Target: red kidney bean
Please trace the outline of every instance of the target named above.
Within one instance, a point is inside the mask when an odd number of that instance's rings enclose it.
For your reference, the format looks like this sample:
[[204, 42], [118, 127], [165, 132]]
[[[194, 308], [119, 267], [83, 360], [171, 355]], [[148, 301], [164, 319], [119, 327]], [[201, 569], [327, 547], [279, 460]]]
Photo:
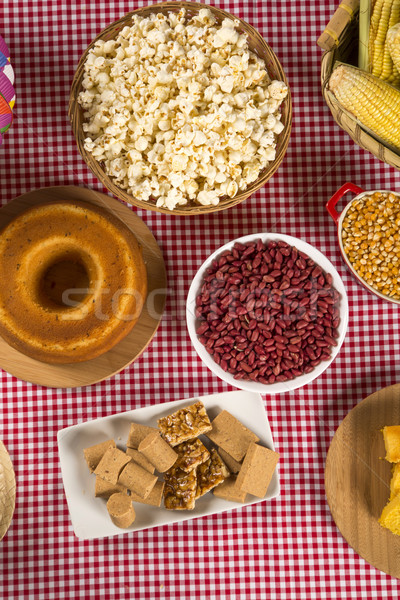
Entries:
[[205, 321], [203, 321], [197, 329], [196, 332], [199, 337], [209, 329], [209, 324]]
[[195, 315], [200, 321], [196, 331], [200, 342], [219, 365], [236, 379], [258, 381], [266, 385], [279, 381], [286, 381], [310, 372], [322, 361], [330, 359], [332, 346], [337, 345], [338, 327], [340, 323], [339, 308], [340, 294], [333, 287], [332, 274], [326, 273], [305, 254], [283, 242], [270, 242], [266, 244], [260, 240], [251, 243], [237, 244], [214, 261], [206, 273], [200, 293], [196, 299]]
[[251, 366], [244, 361], [241, 361], [240, 365], [243, 371], [245, 371], [247, 373], [251, 373], [253, 370]]
[[328, 342], [329, 345], [335, 346], [337, 345], [337, 341], [332, 337], [329, 335], [325, 335], [324, 338], [325, 341]]
[[287, 348], [288, 348], [289, 351], [293, 353], [297, 353], [300, 349], [299, 346], [292, 344], [288, 344]]
[[236, 344], [235, 348], [239, 350], [240, 351], [244, 351], [247, 347], [247, 340], [246, 338], [246, 342], [240, 343], [241, 344]]

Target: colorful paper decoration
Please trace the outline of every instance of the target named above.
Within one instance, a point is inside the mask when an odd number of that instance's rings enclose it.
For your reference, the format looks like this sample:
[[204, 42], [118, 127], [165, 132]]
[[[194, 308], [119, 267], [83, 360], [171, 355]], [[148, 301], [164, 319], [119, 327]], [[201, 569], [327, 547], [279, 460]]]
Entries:
[[14, 82], [14, 72], [10, 62], [10, 54], [9, 49], [3, 37], [0, 34], [0, 146], [3, 141], [3, 134], [7, 131], [11, 124], [13, 119], [12, 111], [15, 101], [15, 91], [13, 86]]

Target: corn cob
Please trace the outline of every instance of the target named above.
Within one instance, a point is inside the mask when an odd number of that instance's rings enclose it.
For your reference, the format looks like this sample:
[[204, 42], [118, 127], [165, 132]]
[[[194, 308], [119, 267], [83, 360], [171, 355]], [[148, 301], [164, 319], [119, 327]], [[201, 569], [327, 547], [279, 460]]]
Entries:
[[370, 74], [348, 65], [340, 65], [332, 72], [329, 82], [329, 89], [344, 108], [354, 115], [362, 124], [384, 141], [400, 148], [400, 91]]
[[370, 23], [369, 38], [369, 52], [370, 70], [373, 75], [394, 85], [400, 85], [400, 75], [398, 70], [393, 63], [390, 55], [386, 38], [388, 30], [400, 21], [400, 0], [376, 0], [373, 5]]
[[400, 22], [389, 29], [387, 33], [387, 44], [390, 55], [393, 62], [398, 71], [400, 72]]

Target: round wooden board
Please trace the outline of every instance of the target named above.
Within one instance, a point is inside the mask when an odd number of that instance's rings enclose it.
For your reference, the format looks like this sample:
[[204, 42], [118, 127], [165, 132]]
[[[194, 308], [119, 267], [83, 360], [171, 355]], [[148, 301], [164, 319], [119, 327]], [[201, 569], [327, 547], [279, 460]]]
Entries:
[[384, 507], [388, 500], [390, 491], [391, 464], [384, 459], [385, 451], [381, 429], [386, 425], [400, 425], [400, 383], [378, 391], [369, 396], [350, 411], [336, 431], [328, 451], [325, 470], [325, 488], [329, 506], [335, 522], [344, 538], [359, 555], [376, 568], [394, 577], [400, 578], [400, 538], [378, 524], [378, 520]]
[[143, 248], [143, 256], [147, 267], [148, 285], [147, 301], [139, 319], [130, 333], [113, 348], [101, 356], [86, 362], [62, 365], [49, 365], [26, 356], [9, 346], [4, 340], [0, 337], [0, 368], [25, 381], [49, 387], [65, 388], [90, 385], [103, 380], [119, 372], [136, 359], [147, 347], [159, 326], [165, 306], [167, 281], [163, 257], [155, 239], [147, 225], [123, 203], [104, 194], [85, 188], [71, 186], [43, 188], [29, 192], [15, 199], [0, 209], [0, 228], [4, 227], [10, 220], [27, 208], [35, 204], [53, 200], [84, 201], [102, 206], [121, 219], [133, 232]]
[[14, 511], [15, 505], [16, 486], [14, 470], [10, 457], [2, 441], [0, 441], [0, 540], [4, 537], [10, 525]]

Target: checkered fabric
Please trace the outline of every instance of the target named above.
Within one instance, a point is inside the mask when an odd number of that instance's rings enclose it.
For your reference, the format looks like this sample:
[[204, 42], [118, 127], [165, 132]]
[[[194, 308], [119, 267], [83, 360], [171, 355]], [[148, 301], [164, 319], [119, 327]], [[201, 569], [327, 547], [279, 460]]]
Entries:
[[[128, 369], [99, 384], [77, 389], [57, 390], [31, 385], [0, 371], [0, 434], [13, 460], [18, 484], [15, 516], [4, 540], [0, 544], [0, 597], [33, 599], [203, 599], [225, 598], [245, 600], [276, 599], [347, 599], [399, 597], [400, 583], [369, 565], [352, 550], [336, 528], [327, 504], [324, 489], [324, 463], [331, 438], [342, 419], [355, 404], [374, 391], [399, 381], [399, 309], [367, 293], [346, 270], [338, 249], [335, 226], [325, 210], [325, 202], [347, 180], [367, 189], [398, 189], [400, 174], [358, 147], [335, 123], [320, 94], [320, 50], [315, 43], [337, 6], [335, 0], [296, 3], [289, 0], [216, 0], [215, 4], [253, 24], [274, 49], [288, 77], [293, 97], [293, 130], [286, 157], [277, 172], [265, 187], [237, 207], [207, 216], [182, 217], [137, 210], [157, 238], [165, 259], [169, 283], [168, 301], [161, 325], [151, 345]], [[185, 325], [185, 300], [193, 275], [209, 254], [234, 237], [262, 231], [275, 231], [299, 237], [322, 251], [340, 272], [350, 299], [349, 330], [339, 355], [322, 376], [301, 390], [263, 398], [280, 460], [281, 497], [271, 501], [209, 517], [91, 542], [79, 542], [72, 530], [62, 483], [56, 440], [57, 431], [69, 425], [139, 407], [232, 389], [206, 369], [193, 349]], [[14, 121], [0, 150], [1, 205], [29, 190], [47, 186], [73, 184], [106, 191], [92, 175], [78, 153], [67, 116], [69, 87], [81, 53], [102, 28], [142, 4], [136, 0], [96, 0], [61, 2], [54, 0], [16, 0], [2, 3], [1, 33], [10, 47], [17, 97]]]

